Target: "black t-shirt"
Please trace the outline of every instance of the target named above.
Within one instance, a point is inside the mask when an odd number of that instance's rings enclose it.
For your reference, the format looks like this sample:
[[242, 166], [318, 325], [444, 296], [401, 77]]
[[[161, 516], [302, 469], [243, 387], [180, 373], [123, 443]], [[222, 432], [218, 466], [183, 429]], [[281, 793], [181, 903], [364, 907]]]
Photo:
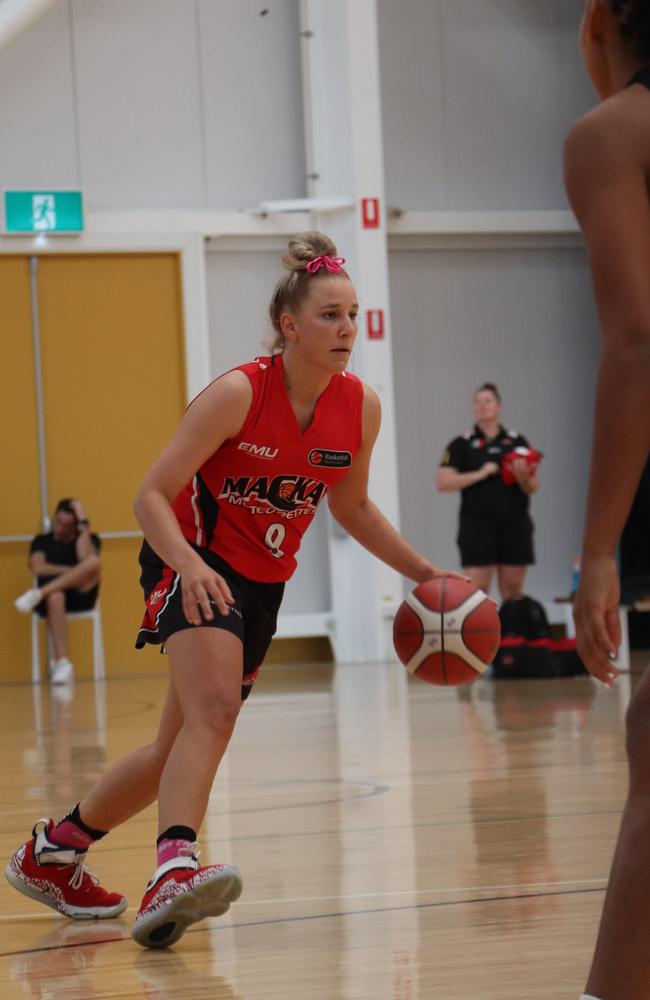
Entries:
[[[461, 473], [478, 471], [486, 462], [500, 463], [503, 456], [517, 447], [530, 447], [527, 439], [517, 432], [500, 427], [495, 439], [487, 439], [476, 425], [472, 430], [452, 440], [447, 447], [440, 463], [442, 467], [452, 468]], [[508, 486], [498, 473], [462, 490], [461, 513], [494, 520], [505, 520], [528, 514], [529, 498], [517, 484]]]
[[[57, 565], [76, 566], [79, 561], [76, 550], [76, 540], [65, 542], [59, 541], [54, 538], [53, 533], [49, 533], [37, 535], [31, 542], [30, 555], [37, 551], [44, 554], [46, 562]], [[101, 541], [98, 535], [91, 533], [90, 538], [95, 549], [98, 553], [101, 548]]]

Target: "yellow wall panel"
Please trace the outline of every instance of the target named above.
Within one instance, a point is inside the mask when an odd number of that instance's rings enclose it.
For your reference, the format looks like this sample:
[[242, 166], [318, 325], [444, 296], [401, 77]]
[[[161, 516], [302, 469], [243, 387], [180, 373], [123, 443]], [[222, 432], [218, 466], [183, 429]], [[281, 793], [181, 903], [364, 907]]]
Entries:
[[[144, 473], [174, 433], [186, 402], [178, 261], [176, 255], [119, 255], [66, 255], [39, 258], [38, 282], [49, 499], [50, 511], [61, 496], [81, 497], [96, 532], [137, 530], [131, 504]], [[150, 650], [135, 651], [133, 643], [143, 610], [137, 558], [139, 539], [104, 539], [102, 552], [103, 570], [101, 599], [107, 674], [164, 669], [166, 663]], [[7, 594], [0, 611], [0, 625], [6, 638], [0, 663], [0, 680], [28, 678], [30, 674], [29, 616], [18, 616], [10, 601], [31, 583], [26, 567], [28, 544], [18, 546], [7, 565]], [[24, 462], [30, 474], [15, 480], [22, 499], [11, 509], [27, 511], [18, 528], [15, 516], [14, 532], [36, 533], [39, 529], [37, 462], [34, 447]], [[69, 626], [70, 654], [78, 678], [92, 675], [91, 623], [77, 621]], [[13, 393], [19, 403], [32, 392], [24, 421], [12, 418], [11, 422], [35, 429], [33, 390]], [[21, 364], [28, 373], [32, 355]], [[4, 578], [5, 558], [0, 547]]]
[[29, 262], [27, 258], [0, 256], [0, 461], [3, 472], [3, 487], [0, 491], [0, 535], [30, 533], [40, 528], [37, 435], [30, 295]]
[[[30, 534], [40, 529], [37, 436], [31, 317], [29, 262], [27, 258], [2, 256], [0, 260], [0, 461], [3, 472], [3, 484], [0, 493], [0, 535]], [[0, 678], [7, 680], [28, 680], [30, 676], [31, 654], [29, 619], [18, 614], [13, 605], [14, 598], [30, 585], [31, 579], [27, 569], [27, 546], [23, 543], [0, 543]]]
[[0, 681], [29, 681], [31, 677], [31, 648], [30, 615], [20, 615], [14, 607], [13, 602], [17, 595], [31, 585], [31, 579], [27, 567], [27, 547], [25, 543], [7, 543], [0, 545]]
[[175, 255], [48, 256], [40, 259], [38, 283], [40, 307], [50, 503], [64, 496], [80, 496], [87, 507], [95, 530], [131, 530], [137, 527], [131, 508], [134, 497], [145, 471], [174, 432], [185, 403], [178, 260]]

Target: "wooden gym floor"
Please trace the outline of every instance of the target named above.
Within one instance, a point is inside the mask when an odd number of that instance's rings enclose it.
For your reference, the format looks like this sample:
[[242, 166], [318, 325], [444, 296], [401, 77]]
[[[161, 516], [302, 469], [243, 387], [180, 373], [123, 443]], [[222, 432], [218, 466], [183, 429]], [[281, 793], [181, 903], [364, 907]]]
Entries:
[[[91, 865], [107, 887], [126, 892], [131, 906], [121, 920], [73, 924], [25, 898], [3, 882], [0, 892], [0, 997], [69, 1000], [123, 997], [153, 1000], [311, 1000], [577, 1000], [585, 980], [626, 786], [622, 719], [635, 677], [625, 676], [611, 693], [584, 678], [560, 681], [480, 682], [470, 689], [436, 689], [412, 680], [397, 665], [340, 666], [267, 666], [243, 713], [215, 787], [201, 837], [203, 862], [229, 860], [242, 870], [245, 894], [225, 917], [196, 924], [172, 951], [144, 952], [131, 941], [128, 929], [154, 864], [155, 812], [149, 810], [112, 833], [92, 853]], [[103, 767], [153, 734], [166, 684], [161, 674], [105, 683], [77, 682], [72, 699], [48, 687], [5, 686], [1, 702], [0, 751], [3, 757], [1, 851], [7, 859], [40, 816], [60, 814], [81, 797]], [[636, 670], [647, 659], [637, 654]]]

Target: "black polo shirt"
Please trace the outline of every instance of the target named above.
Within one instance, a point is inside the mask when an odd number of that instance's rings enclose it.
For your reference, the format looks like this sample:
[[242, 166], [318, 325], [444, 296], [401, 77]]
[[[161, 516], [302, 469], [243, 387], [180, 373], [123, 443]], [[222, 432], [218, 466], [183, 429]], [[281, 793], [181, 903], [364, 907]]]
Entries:
[[[76, 539], [69, 542], [63, 542], [55, 539], [52, 532], [38, 535], [31, 541], [30, 555], [37, 551], [44, 553], [46, 562], [56, 565], [73, 566], [77, 565], [79, 561], [76, 549]], [[101, 540], [96, 534], [91, 533], [91, 541], [98, 554], [101, 547]]]
[[[513, 430], [507, 430], [501, 426], [494, 440], [486, 438], [476, 424], [473, 429], [454, 439], [449, 443], [442, 457], [441, 466], [451, 468], [461, 473], [478, 471], [487, 461], [499, 464], [505, 454], [517, 447], [530, 447], [527, 438]], [[529, 498], [517, 484], [509, 486], [505, 484], [498, 473], [462, 490], [461, 513], [497, 521], [527, 514], [529, 506]]]

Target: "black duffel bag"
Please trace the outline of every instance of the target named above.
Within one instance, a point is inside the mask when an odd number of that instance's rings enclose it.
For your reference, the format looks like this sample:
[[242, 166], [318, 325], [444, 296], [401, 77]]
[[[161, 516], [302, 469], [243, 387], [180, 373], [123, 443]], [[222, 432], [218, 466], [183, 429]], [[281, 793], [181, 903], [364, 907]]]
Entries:
[[512, 678], [535, 678], [577, 676], [586, 672], [577, 652], [574, 639], [552, 640], [550, 627], [543, 605], [531, 597], [506, 600], [499, 610], [501, 626], [501, 642], [493, 664], [492, 675], [495, 679]]
[[493, 665], [493, 676], [498, 679], [518, 677], [549, 677], [558, 676], [551, 647], [551, 630], [544, 608], [539, 602], [528, 596], [506, 600], [498, 611], [501, 625], [501, 641]]

